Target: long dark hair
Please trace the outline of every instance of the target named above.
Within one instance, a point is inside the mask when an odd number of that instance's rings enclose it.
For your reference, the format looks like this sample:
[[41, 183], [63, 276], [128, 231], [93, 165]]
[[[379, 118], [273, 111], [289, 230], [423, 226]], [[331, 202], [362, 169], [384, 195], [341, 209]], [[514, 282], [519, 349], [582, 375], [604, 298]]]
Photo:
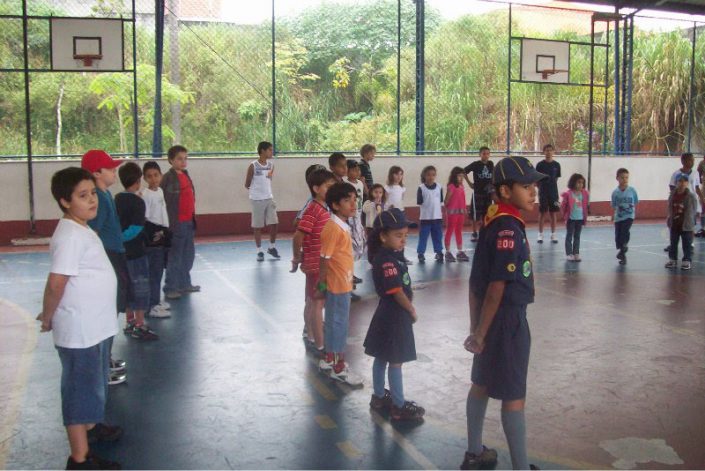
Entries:
[[584, 176], [578, 173], [575, 173], [571, 175], [571, 176], [568, 183], [568, 188], [571, 190], [575, 190], [577, 185], [578, 180], [583, 180], [583, 189], [585, 188], [586, 184], [586, 180]]
[[403, 180], [403, 173], [404, 173], [403, 169], [399, 166], [391, 166], [389, 169], [388, 173], [387, 182], [388, 185], [393, 185], [392, 176], [398, 173], [402, 173], [402, 179], [399, 183], [400, 187], [404, 187]]
[[464, 172], [463, 168], [457, 166], [452, 168], [449, 178], [448, 182], [449, 186], [452, 183], [455, 187], [462, 185], [462, 183], [459, 185], [458, 182], [457, 176], [460, 174], [464, 174]]
[[382, 189], [382, 204], [386, 203], [387, 197], [387, 193], [383, 185], [382, 185], [378, 183], [374, 183], [369, 189], [368, 195], [370, 200], [373, 201], [372, 192], [376, 189]]

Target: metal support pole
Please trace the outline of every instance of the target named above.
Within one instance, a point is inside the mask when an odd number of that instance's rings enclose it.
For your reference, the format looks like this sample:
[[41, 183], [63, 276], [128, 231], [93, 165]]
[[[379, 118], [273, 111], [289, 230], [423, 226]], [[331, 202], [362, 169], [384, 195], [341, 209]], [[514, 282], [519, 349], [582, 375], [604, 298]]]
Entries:
[[276, 122], [276, 67], [275, 62], [276, 58], [275, 39], [276, 41], [275, 20], [275, 0], [272, 0], [272, 5], [271, 28], [272, 32], [271, 37], [271, 54], [272, 66], [271, 70], [272, 92], [272, 138], [273, 152], [276, 153], [277, 149], [277, 142], [276, 137], [277, 135]]
[[603, 81], [604, 85], [603, 121], [602, 140], [602, 156], [606, 155], [607, 151], [607, 130], [608, 108], [607, 110], [608, 101], [607, 97], [609, 88], [609, 48], [610, 22], [606, 22], [606, 31], [605, 42], [607, 46], [605, 49], [605, 68]]
[[424, 122], [425, 106], [424, 100], [425, 96], [425, 76], [424, 72], [425, 50], [425, 33], [424, 35], [425, 11], [424, 6], [425, 0], [416, 0], [416, 105], [415, 109], [416, 125], [416, 154], [423, 154], [425, 149], [425, 126]]
[[691, 145], [692, 131], [694, 116], [694, 100], [695, 92], [694, 88], [695, 84], [695, 57], [696, 51], [697, 29], [697, 23], [693, 22], [692, 39], [692, 48], [690, 70], [690, 85], [688, 105], [688, 116], [687, 139], [686, 147], [688, 152], [691, 152]]
[[629, 52], [625, 80], [627, 81], [626, 88], [626, 93], [624, 96], [626, 112], [626, 115], [623, 119], [625, 120], [624, 149], [628, 154], [631, 150], [631, 127], [632, 105], [633, 77], [633, 57], [634, 35], [634, 15], [629, 15], [629, 33], [628, 50]]
[[162, 86], [163, 63], [164, 27], [165, 9], [164, 0], [155, 0], [155, 90], [154, 113], [154, 122], [152, 144], [152, 155], [155, 159], [163, 154], [162, 129]]
[[594, 114], [593, 110], [594, 102], [594, 66], [595, 18], [591, 17], [591, 33], [590, 56], [590, 76], [589, 99], [589, 112], [588, 135], [588, 163], [587, 186], [589, 191], [591, 187], [591, 179], [593, 144], [593, 122]]
[[[614, 59], [615, 63], [614, 70], [614, 148], [613, 150], [615, 154], [619, 154], [621, 149], [620, 144], [621, 140], [620, 133], [620, 101], [620, 53], [620, 24], [619, 20], [615, 20], [615, 44]], [[619, 9], [615, 7], [616, 13], [618, 13]]]
[[626, 107], [627, 83], [628, 79], [627, 74], [628, 52], [628, 19], [626, 16], [622, 23], [622, 60], [621, 67], [622, 71], [621, 78], [621, 97], [620, 120], [620, 151], [623, 152], [626, 150], [625, 140], [626, 118]]
[[136, 34], [137, 25], [136, 12], [136, 0], [132, 0], [132, 16], [133, 20], [132, 43], [133, 67], [133, 121], [134, 145], [133, 154], [134, 158], [138, 158], [139, 154], [139, 140], [138, 109], [137, 69]]
[[33, 162], [32, 149], [31, 120], [30, 85], [29, 70], [28, 47], [28, 23], [27, 0], [23, 0], [22, 4], [23, 44], [24, 76], [25, 108], [25, 124], [27, 156], [28, 185], [29, 193], [29, 200], [30, 234], [36, 234], [36, 226], [34, 204]]
[[402, 42], [401, 37], [401, 0], [397, 0], [397, 74], [396, 106], [397, 116], [396, 124], [397, 138], [396, 151], [397, 155], [401, 155], [401, 138], [400, 134], [401, 132], [400, 117], [401, 95], [400, 97], [401, 75], [401, 46]]
[[508, 25], [508, 53], [507, 86], [507, 106], [506, 129], [506, 146], [505, 150], [507, 154], [510, 154], [511, 144], [511, 79], [512, 57], [512, 3], [509, 4]]

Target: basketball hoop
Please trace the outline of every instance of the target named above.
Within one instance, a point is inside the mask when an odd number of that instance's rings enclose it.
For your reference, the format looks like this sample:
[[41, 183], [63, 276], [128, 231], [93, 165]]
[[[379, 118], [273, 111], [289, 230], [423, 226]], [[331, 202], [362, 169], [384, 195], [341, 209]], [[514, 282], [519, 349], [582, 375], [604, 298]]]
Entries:
[[559, 73], [568, 73], [569, 71], [570, 70], [558, 69], [546, 69], [538, 71], [541, 75], [543, 80], [547, 80], [549, 76]]
[[93, 61], [97, 61], [102, 59], [102, 54], [76, 54], [72, 57], [77, 61], [82, 61], [84, 67], [90, 67], [93, 65]]

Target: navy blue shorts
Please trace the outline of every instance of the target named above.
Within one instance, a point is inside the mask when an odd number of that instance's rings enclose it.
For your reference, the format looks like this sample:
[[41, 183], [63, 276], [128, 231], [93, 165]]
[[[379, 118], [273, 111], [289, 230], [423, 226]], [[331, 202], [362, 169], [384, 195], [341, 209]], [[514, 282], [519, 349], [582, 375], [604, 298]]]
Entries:
[[526, 305], [520, 306], [500, 306], [485, 339], [485, 347], [482, 353], [474, 355], [471, 377], [473, 384], [486, 387], [489, 397], [502, 400], [518, 400], [526, 397], [526, 386], [529, 358], [531, 340], [529, 328], [526, 316]]
[[72, 348], [56, 347], [62, 365], [61, 388], [62, 410], [64, 425], [91, 424], [99, 423], [104, 421], [105, 408], [108, 386], [110, 349], [111, 337], [91, 347], [85, 348]]
[[143, 311], [147, 311], [150, 307], [149, 261], [147, 256], [145, 255], [136, 259], [127, 259], [127, 267], [129, 279], [129, 287], [127, 297], [127, 307], [134, 310]]

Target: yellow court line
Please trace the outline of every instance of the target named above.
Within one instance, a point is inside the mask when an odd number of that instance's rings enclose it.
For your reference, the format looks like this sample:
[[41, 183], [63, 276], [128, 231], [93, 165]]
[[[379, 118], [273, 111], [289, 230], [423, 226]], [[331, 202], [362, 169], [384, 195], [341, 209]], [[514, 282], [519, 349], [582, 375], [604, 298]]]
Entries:
[[309, 381], [314, 387], [321, 396], [327, 400], [334, 401], [339, 398], [317, 377], [317, 375], [310, 371], [306, 374]]
[[327, 430], [337, 428], [337, 424], [327, 415], [317, 415], [313, 418], [319, 426], [323, 429]]
[[11, 352], [11, 354], [19, 353], [20, 359], [16, 364], [17, 368], [16, 383], [4, 386], [6, 396], [3, 408], [7, 411], [0, 416], [0, 469], [6, 469], [6, 462], [10, 452], [13, 431], [16, 427], [26, 387], [29, 371], [37, 341], [37, 331], [39, 327], [31, 314], [19, 306], [4, 299], [0, 298], [0, 312], [20, 317], [25, 321], [27, 332], [25, 343], [21, 352]]
[[350, 459], [357, 459], [363, 456], [363, 453], [358, 449], [349, 441], [345, 441], [343, 442], [336, 443], [336, 446], [342, 451], [344, 455]]
[[378, 426], [397, 443], [397, 445], [419, 465], [422, 469], [431, 470], [439, 469], [409, 441], [405, 437], [405, 436], [392, 427], [390, 423], [376, 412], [371, 411], [371, 416], [376, 425]]

